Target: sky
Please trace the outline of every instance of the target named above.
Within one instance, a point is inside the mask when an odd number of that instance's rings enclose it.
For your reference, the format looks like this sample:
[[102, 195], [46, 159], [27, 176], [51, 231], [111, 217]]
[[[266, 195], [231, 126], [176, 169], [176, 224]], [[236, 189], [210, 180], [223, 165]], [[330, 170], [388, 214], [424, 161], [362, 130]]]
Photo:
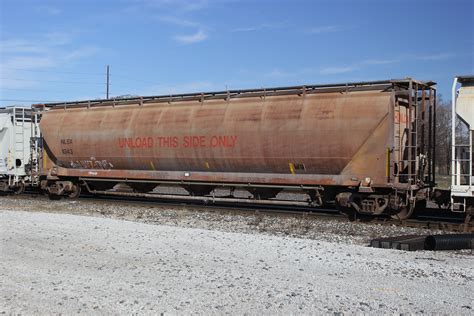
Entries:
[[420, 80], [431, 80], [438, 83], [438, 92], [448, 100], [454, 75], [474, 74], [474, 0], [409, 0], [334, 0], [330, 1], [186, 0], [0, 0], [0, 106], [104, 98], [106, 94], [106, 65], [110, 65], [110, 96], [139, 95], [154, 95], [252, 88], [351, 82], [411, 77]]

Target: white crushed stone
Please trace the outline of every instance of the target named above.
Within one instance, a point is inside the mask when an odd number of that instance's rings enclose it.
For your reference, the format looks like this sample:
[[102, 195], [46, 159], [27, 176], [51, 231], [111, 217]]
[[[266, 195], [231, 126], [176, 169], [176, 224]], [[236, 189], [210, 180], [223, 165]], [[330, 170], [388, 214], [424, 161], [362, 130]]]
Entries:
[[407, 252], [372, 248], [346, 243], [256, 233], [228, 232], [185, 227], [151, 224], [98, 217], [4, 210], [0, 210], [0, 313], [13, 314], [90, 313], [247, 313], [251, 314], [266, 313], [415, 313], [472, 314], [474, 285], [474, 256], [467, 253], [440, 252]]
[[350, 222], [343, 218], [330, 218], [294, 216], [276, 216], [265, 214], [256, 214], [251, 211], [236, 212], [216, 209], [205, 210], [201, 207], [191, 205], [181, 206], [174, 206], [151, 204], [146, 204], [109, 200], [71, 200], [65, 199], [53, 202], [44, 197], [38, 196], [31, 197], [25, 196], [4, 196], [0, 201], [0, 207], [6, 209], [39, 212], [62, 213], [129, 220], [152, 224], [206, 229], [230, 232], [254, 233], [268, 235], [289, 236], [352, 244], [366, 245], [374, 238], [413, 234], [426, 234], [445, 233], [444, 231], [435, 229], [425, 229], [369, 223]]

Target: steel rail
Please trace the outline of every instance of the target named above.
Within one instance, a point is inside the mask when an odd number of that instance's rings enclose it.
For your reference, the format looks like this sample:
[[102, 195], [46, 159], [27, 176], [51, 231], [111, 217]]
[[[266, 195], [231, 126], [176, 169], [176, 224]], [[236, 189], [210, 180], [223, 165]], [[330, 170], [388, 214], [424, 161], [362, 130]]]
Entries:
[[[344, 221], [348, 221], [347, 216], [340, 213], [334, 208], [318, 208], [298, 205], [258, 204], [247, 203], [238, 205], [234, 202], [217, 201], [212, 203], [205, 203], [201, 200], [194, 199], [181, 199], [182, 196], [176, 195], [170, 195], [166, 198], [155, 197], [149, 198], [134, 196], [112, 195], [97, 195], [87, 193], [81, 194], [80, 199], [99, 202], [106, 202], [132, 204], [150, 205], [158, 207], [180, 207], [191, 208], [196, 211], [209, 211], [228, 212], [252, 215], [286, 216], [312, 218], [324, 218]], [[438, 229], [447, 231], [462, 232], [474, 232], [474, 226], [472, 221], [466, 223], [462, 217], [450, 217], [435, 215], [420, 215], [413, 219], [399, 220], [392, 219], [388, 216], [378, 217], [359, 215], [355, 218], [355, 222], [371, 225], [391, 225], [429, 229]], [[27, 194], [31, 196], [37, 196], [41, 193], [28, 191]], [[428, 207], [426, 210], [435, 210]]]

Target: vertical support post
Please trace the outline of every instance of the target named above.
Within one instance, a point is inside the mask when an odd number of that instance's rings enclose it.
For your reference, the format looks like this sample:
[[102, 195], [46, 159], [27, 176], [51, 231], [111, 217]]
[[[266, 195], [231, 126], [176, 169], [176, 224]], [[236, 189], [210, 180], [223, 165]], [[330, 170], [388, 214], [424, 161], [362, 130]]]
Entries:
[[414, 88], [414, 101], [413, 99], [414, 106], [413, 113], [414, 119], [414, 123], [412, 135], [413, 139], [412, 141], [413, 147], [413, 159], [415, 160], [413, 169], [414, 179], [415, 183], [417, 181], [419, 176], [420, 176], [419, 169], [419, 154], [420, 154], [418, 141], [419, 125], [419, 110], [418, 97], [419, 87], [418, 83], [415, 83]]
[[390, 175], [391, 157], [391, 151], [390, 147], [387, 147], [386, 152], [386, 173], [387, 183], [390, 183], [391, 178]]
[[109, 79], [110, 75], [109, 77], [109, 65], [107, 65], [106, 72], [106, 99], [109, 99], [109, 81], [110, 83]]
[[432, 140], [433, 138], [432, 134], [433, 134], [435, 130], [434, 126], [432, 122], [433, 108], [433, 89], [429, 88], [428, 97], [428, 162], [429, 182], [434, 185], [433, 170], [433, 163], [435, 151], [434, 153], [433, 149], [433, 144]]
[[472, 152], [473, 148], [472, 144], [473, 138], [472, 139], [473, 130], [470, 129], [473, 127], [469, 126], [469, 182], [468, 182], [470, 187], [472, 187], [473, 170], [472, 169]]
[[452, 185], [456, 185], [456, 174], [457, 170], [456, 165], [456, 137], [455, 133], [456, 129], [455, 130], [456, 116], [456, 94], [457, 78], [455, 78], [452, 88], [452, 127], [451, 125], [452, 131], [452, 150], [451, 148], [452, 155], [451, 159], [452, 161], [451, 165], [452, 171]]
[[433, 156], [432, 171], [433, 183], [437, 182], [436, 181], [435, 177], [436, 173], [435, 171], [436, 161], [436, 129], [436, 118], [437, 98], [436, 91], [437, 90], [433, 89], [434, 100], [433, 101], [433, 134], [432, 132], [433, 140], [432, 142], [433, 146]]
[[[13, 158], [12, 160], [14, 168], [14, 176], [18, 175], [17, 174], [16, 157], [16, 153], [17, 143], [16, 145], [17, 137], [17, 129], [16, 111], [16, 107], [14, 107], [13, 110], [13, 135], [12, 154]], [[11, 185], [14, 183], [8, 183]]]
[[407, 133], [408, 147], [408, 151], [407, 149], [408, 155], [407, 159], [408, 165], [408, 170], [407, 175], [409, 184], [412, 184], [412, 172], [412, 160], [414, 160], [413, 154], [413, 150], [412, 145], [413, 147], [412, 138], [412, 113], [413, 83], [412, 81], [409, 82], [408, 99], [408, 116], [407, 125], [408, 129]]
[[386, 158], [388, 158], [387, 165], [388, 163], [387, 170], [388, 168], [387, 182], [390, 183], [392, 174], [394, 177], [394, 182], [398, 183], [398, 177], [395, 173], [395, 170], [392, 170], [394, 163], [396, 158], [395, 155], [390, 155], [394, 151], [397, 145], [396, 143], [395, 130], [395, 124], [396, 126], [395, 117], [395, 108], [396, 104], [395, 97], [395, 89], [392, 85], [389, 108], [388, 110], [389, 116], [389, 121], [391, 122], [389, 130], [389, 138], [387, 143], [388, 145], [387, 151], [388, 150], [387, 156], [389, 155], [391, 156]]
[[424, 87], [422, 87], [421, 98], [421, 119], [420, 117], [421, 125], [421, 143], [420, 145], [422, 154], [423, 153], [425, 153], [425, 137], [426, 137], [425, 133], [425, 129], [426, 123], [425, 125], [426, 119], [426, 91]]
[[24, 169], [24, 164], [28, 163], [25, 155], [26, 154], [25, 147], [25, 110], [26, 109], [22, 108], [22, 122], [21, 126], [22, 132], [22, 149], [23, 147], [22, 160], [23, 162], [22, 165]]

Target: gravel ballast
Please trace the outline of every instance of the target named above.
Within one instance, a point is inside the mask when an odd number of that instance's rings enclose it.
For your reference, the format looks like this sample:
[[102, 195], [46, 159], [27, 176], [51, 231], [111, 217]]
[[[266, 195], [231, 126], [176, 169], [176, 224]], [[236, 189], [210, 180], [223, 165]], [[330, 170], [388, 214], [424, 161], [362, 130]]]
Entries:
[[302, 238], [286, 234], [262, 232], [255, 228], [248, 232], [198, 228], [185, 226], [119, 220], [110, 218], [22, 211], [19, 207], [14, 210], [0, 206], [0, 234], [1, 248], [0, 271], [0, 313], [85, 313], [223, 313], [320, 313], [324, 312], [417, 313], [472, 314], [474, 285], [473, 256], [469, 253], [439, 252], [407, 252], [364, 247], [359, 237], [334, 241], [327, 240], [334, 232]]
[[303, 216], [305, 215], [291, 216], [274, 215], [258, 213], [248, 210], [237, 212], [217, 207], [211, 208], [193, 205], [172, 205], [152, 203], [118, 201], [114, 200], [91, 200], [87, 199], [51, 201], [45, 197], [39, 196], [3, 196], [0, 200], [0, 209], [37, 212], [62, 213], [126, 220], [152, 224], [193, 228], [198, 228], [228, 232], [239, 232], [243, 233], [298, 237], [351, 244], [366, 245], [374, 238], [416, 234], [438, 234], [447, 232], [437, 229], [424, 229], [394, 225], [383, 225], [375, 223], [368, 223], [350, 222], [344, 218]]

